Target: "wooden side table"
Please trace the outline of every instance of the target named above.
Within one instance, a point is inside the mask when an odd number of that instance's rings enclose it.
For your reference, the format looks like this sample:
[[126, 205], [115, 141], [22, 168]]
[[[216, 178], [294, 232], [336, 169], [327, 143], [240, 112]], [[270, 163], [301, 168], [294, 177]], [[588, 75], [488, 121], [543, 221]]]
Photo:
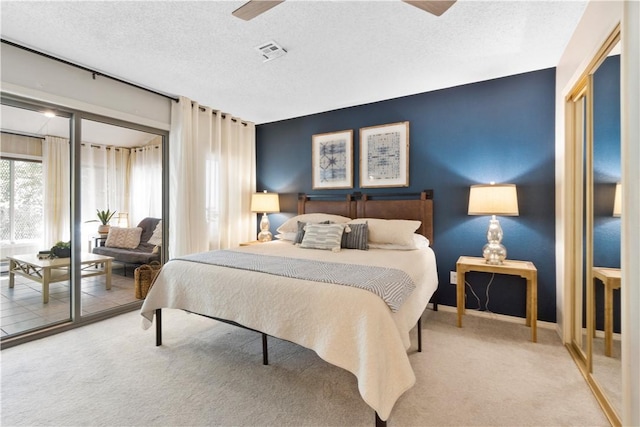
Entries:
[[[621, 270], [617, 268], [593, 267], [592, 271], [594, 284], [594, 288], [598, 280], [602, 282], [605, 288], [604, 297], [604, 311], [605, 355], [611, 358], [612, 350], [613, 322], [613, 290], [621, 288]], [[595, 323], [595, 298], [593, 298], [593, 303], [591, 307], [593, 320]]]
[[249, 246], [257, 244], [264, 243], [258, 240], [253, 240], [255, 241], [242, 242], [238, 245], [241, 246]]
[[476, 257], [461, 256], [456, 263], [457, 279], [457, 326], [462, 328], [462, 316], [465, 311], [465, 274], [472, 271], [511, 275], [516, 275], [526, 279], [527, 288], [526, 295], [526, 325], [531, 327], [532, 341], [537, 343], [537, 270], [533, 263], [529, 261], [525, 261], [505, 260], [503, 264], [499, 265], [487, 264], [484, 258]]
[[88, 245], [88, 252], [92, 254], [92, 249], [96, 247], [104, 247], [107, 239], [107, 234], [99, 234], [97, 235], [92, 235], [90, 238]]

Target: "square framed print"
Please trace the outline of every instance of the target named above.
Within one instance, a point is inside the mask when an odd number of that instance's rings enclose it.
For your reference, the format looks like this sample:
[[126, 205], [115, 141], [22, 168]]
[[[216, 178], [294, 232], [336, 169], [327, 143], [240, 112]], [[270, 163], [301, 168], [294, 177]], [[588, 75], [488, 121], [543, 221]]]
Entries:
[[312, 135], [312, 189], [336, 189], [353, 188], [353, 130], [346, 130], [342, 131]]
[[360, 128], [360, 187], [364, 188], [385, 187], [409, 187], [409, 121], [396, 123]]

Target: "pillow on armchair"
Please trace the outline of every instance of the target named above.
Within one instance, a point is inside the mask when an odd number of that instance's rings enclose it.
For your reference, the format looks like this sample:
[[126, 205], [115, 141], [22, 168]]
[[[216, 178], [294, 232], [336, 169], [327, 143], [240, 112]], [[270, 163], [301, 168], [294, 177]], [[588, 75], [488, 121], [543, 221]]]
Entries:
[[114, 227], [110, 227], [105, 244], [106, 247], [122, 248], [127, 249], [135, 249], [140, 243], [140, 239], [142, 232], [142, 228], [138, 227], [128, 228]]
[[148, 241], [149, 244], [152, 244], [156, 246], [161, 246], [162, 244], [162, 220], [160, 220], [156, 226], [151, 237]]

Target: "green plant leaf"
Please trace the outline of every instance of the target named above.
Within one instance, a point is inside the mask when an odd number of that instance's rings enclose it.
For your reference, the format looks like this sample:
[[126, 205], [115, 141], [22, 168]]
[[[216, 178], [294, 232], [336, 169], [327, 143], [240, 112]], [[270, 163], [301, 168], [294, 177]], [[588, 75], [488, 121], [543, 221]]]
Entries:
[[96, 209], [98, 219], [103, 225], [107, 225], [115, 214], [117, 212], [115, 211], [111, 212], [108, 208], [105, 212], [105, 210], [102, 210]]

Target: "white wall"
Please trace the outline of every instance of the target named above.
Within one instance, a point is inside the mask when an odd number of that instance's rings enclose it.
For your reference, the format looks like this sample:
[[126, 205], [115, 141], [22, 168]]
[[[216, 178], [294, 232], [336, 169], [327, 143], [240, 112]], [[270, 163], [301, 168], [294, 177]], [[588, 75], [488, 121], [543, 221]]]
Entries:
[[624, 337], [622, 346], [623, 404], [622, 425], [640, 426], [640, 261], [640, 196], [640, 1], [627, 1], [624, 5], [624, 11], [622, 25], [622, 123], [622, 182], [624, 183], [622, 229], [622, 332]]
[[163, 130], [170, 130], [171, 99], [140, 89], [103, 76], [93, 77], [91, 72], [3, 43], [0, 48], [1, 64], [1, 88], [3, 92], [92, 113], [123, 120]]
[[566, 343], [570, 336], [568, 288], [564, 282], [566, 263], [564, 257], [565, 246], [564, 233], [566, 225], [563, 217], [567, 208], [565, 197], [569, 177], [565, 168], [565, 98], [604, 42], [618, 24], [622, 22], [622, 83], [624, 95], [621, 100], [622, 106], [622, 179], [624, 184], [622, 234], [623, 302], [622, 316], [623, 338], [623, 406], [622, 421], [624, 425], [640, 425], [640, 316], [640, 291], [638, 287], [640, 280], [640, 251], [639, 247], [640, 237], [640, 172], [639, 121], [640, 113], [638, 105], [640, 78], [639, 64], [640, 50], [638, 46], [640, 38], [640, 3], [632, 1], [591, 1], [588, 6], [558, 64], [556, 72], [556, 203], [557, 311], [558, 323]]

